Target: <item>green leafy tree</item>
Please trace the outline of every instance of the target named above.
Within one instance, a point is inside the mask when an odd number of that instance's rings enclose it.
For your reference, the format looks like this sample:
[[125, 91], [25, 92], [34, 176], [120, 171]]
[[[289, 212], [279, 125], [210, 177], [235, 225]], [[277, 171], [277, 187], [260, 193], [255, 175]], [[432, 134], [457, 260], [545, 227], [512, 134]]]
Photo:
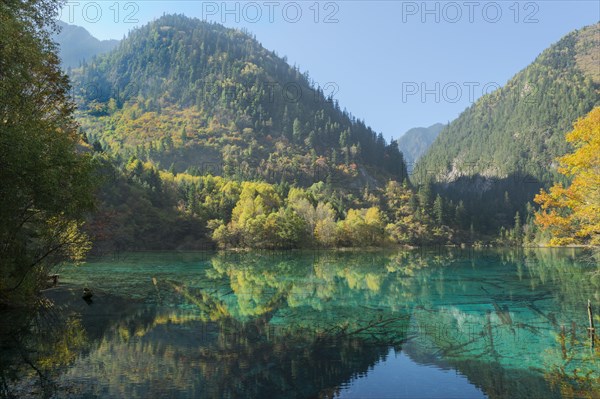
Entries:
[[385, 216], [378, 207], [370, 207], [372, 208], [354, 209], [350, 209], [345, 220], [339, 222], [340, 236], [342, 245], [359, 247], [364, 246], [380, 246], [384, 242], [385, 234]]
[[0, 278], [0, 302], [25, 301], [38, 289], [43, 286], [47, 272], [57, 263], [67, 258], [81, 260], [91, 245], [81, 230], [83, 212], [92, 208], [92, 164], [90, 155], [79, 153], [76, 146], [84, 146], [72, 116], [73, 107], [68, 98], [69, 81], [60, 69], [56, 49], [49, 37], [48, 29], [52, 29], [59, 4], [49, 0], [3, 2], [0, 6], [0, 180]]
[[440, 226], [444, 224], [444, 203], [442, 198], [438, 193], [433, 204], [433, 212], [435, 219], [436, 223]]
[[512, 237], [515, 244], [520, 244], [522, 240], [522, 234], [521, 221], [519, 213], [520, 212], [516, 212], [514, 219], [514, 227], [512, 233]]
[[330, 247], [334, 245], [337, 239], [337, 227], [335, 219], [335, 212], [330, 204], [327, 203], [319, 202], [316, 208], [316, 219], [317, 219], [314, 230], [314, 236], [319, 246]]
[[425, 183], [419, 187], [418, 193], [419, 205], [422, 211], [426, 213], [426, 214], [430, 214], [431, 210], [431, 206], [433, 201], [433, 192], [432, 190], [433, 184], [431, 180], [430, 180]]
[[460, 200], [455, 210], [455, 222], [458, 227], [462, 229], [466, 229], [468, 225], [468, 220], [466, 210], [464, 204], [462, 200]]
[[299, 119], [296, 118], [293, 123], [293, 138], [294, 142], [300, 142], [303, 136], [303, 133], [302, 124]]

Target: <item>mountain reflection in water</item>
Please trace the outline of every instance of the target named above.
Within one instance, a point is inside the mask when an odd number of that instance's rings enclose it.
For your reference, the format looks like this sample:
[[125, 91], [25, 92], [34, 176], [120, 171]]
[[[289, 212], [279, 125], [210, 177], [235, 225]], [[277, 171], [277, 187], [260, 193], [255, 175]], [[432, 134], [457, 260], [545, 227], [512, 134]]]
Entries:
[[[44, 293], [51, 303], [30, 314], [4, 313], [1, 321], [0, 391], [3, 397], [110, 398], [174, 397], [179, 398], [399, 398], [403, 397], [446, 398], [509, 398], [598, 397], [600, 382], [600, 344], [592, 348], [587, 332], [586, 299], [599, 303], [600, 281], [594, 273], [598, 264], [583, 250], [478, 251], [437, 251], [373, 252], [201, 253], [139, 253], [123, 255], [116, 259], [97, 259], [80, 268], [64, 267], [61, 285]], [[81, 300], [81, 288], [90, 285], [95, 293], [92, 305]]]

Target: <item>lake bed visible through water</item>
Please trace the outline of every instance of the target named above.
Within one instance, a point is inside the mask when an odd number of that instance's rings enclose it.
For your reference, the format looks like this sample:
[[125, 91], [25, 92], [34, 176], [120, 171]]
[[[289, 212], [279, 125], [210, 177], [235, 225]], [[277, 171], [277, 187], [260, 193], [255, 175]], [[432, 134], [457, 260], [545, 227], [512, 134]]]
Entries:
[[[592, 254], [580, 249], [556, 249], [475, 251], [442, 249], [434, 250], [394, 251], [308, 251], [227, 253], [189, 252], [131, 253], [94, 259], [79, 267], [67, 265], [60, 270], [60, 285], [43, 293], [54, 304], [28, 315], [3, 314], [0, 324], [3, 393], [17, 397], [40, 396], [65, 398], [509, 398], [600, 397], [600, 352], [588, 335], [587, 299], [597, 308], [600, 303], [600, 281]], [[80, 297], [84, 286], [95, 292], [90, 304]]]

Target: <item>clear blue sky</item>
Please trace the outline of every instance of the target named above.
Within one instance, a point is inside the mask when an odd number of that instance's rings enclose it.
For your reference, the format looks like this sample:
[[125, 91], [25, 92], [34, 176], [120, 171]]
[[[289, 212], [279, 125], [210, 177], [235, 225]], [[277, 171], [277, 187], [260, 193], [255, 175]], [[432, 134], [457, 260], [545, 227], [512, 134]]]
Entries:
[[600, 20], [600, 2], [596, 1], [455, 1], [329, 1], [245, 1], [224, 3], [220, 1], [88, 1], [80, 1], [68, 3], [60, 19], [84, 27], [99, 39], [121, 39], [129, 30], [159, 17], [164, 13], [178, 13], [222, 23], [228, 27], [247, 28], [267, 48], [287, 57], [290, 64], [297, 65], [321, 85], [332, 82], [325, 91], [334, 95], [341, 105], [387, 138], [396, 138], [412, 127], [428, 126], [437, 122], [445, 123], [455, 118], [475, 99], [501, 85], [534, 60], [539, 53], [569, 32]]

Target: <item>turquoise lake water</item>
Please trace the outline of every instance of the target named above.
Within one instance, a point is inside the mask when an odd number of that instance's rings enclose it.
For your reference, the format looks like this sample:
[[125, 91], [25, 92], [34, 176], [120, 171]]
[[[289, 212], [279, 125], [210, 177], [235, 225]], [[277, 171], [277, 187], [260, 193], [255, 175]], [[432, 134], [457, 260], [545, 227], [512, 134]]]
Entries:
[[[52, 304], [32, 315], [3, 314], [0, 322], [2, 394], [9, 397], [110, 398], [517, 398], [600, 397], [600, 351], [588, 334], [587, 301], [600, 306], [600, 277], [592, 254], [580, 249], [498, 250], [439, 250], [357, 252], [353, 251], [216, 253], [200, 252], [129, 253], [96, 258], [79, 267], [62, 266], [59, 286], [44, 292]], [[83, 286], [95, 292], [90, 304], [81, 298]]]

